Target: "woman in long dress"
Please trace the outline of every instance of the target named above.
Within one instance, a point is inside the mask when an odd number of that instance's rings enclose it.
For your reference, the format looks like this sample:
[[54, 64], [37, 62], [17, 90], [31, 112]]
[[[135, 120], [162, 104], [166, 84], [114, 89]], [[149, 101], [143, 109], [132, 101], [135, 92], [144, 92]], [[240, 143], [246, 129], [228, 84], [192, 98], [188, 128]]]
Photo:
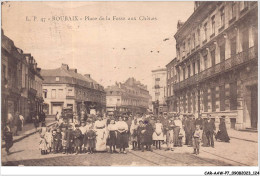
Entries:
[[97, 121], [95, 122], [94, 127], [96, 134], [96, 151], [106, 151], [106, 139], [107, 133], [106, 135], [107, 130], [106, 129], [106, 125], [105, 121], [103, 121], [101, 116], [99, 116]]
[[[107, 128], [108, 128], [108, 133], [109, 133], [108, 137], [107, 144], [110, 148], [110, 153], [116, 153], [116, 147], [117, 131], [117, 125], [115, 124], [115, 120], [113, 119], [111, 119], [110, 123]], [[113, 146], [113, 150], [112, 152], [112, 148]]]
[[137, 119], [134, 119], [134, 121], [131, 125], [130, 130], [130, 139], [132, 143], [132, 147], [134, 147], [131, 149], [136, 150], [137, 146], [137, 130], [138, 126]]
[[219, 139], [220, 141], [229, 142], [230, 140], [230, 139], [227, 132], [226, 127], [225, 120], [225, 116], [222, 116], [221, 120], [220, 118], [219, 130], [216, 135], [215, 138], [217, 140]]
[[128, 130], [128, 126], [126, 122], [122, 120], [122, 117], [119, 117], [119, 121], [117, 123], [117, 129], [118, 133], [116, 134], [118, 134], [117, 138], [118, 142], [118, 146], [120, 149], [120, 154], [122, 150], [123, 148], [123, 153], [126, 154], [125, 148], [129, 147], [128, 146], [128, 136], [127, 132]]

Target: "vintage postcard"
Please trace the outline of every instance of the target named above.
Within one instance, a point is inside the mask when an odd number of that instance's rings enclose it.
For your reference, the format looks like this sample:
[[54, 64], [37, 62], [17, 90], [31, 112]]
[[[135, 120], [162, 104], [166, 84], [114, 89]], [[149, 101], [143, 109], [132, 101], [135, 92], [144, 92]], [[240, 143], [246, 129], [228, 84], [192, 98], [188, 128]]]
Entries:
[[[258, 166], [258, 1], [199, 1], [137, 2], [59, 1], [2, 1], [1, 32], [1, 130], [1, 166], [182, 166]], [[245, 174], [259, 175], [258, 170], [245, 172]], [[201, 174], [212, 175], [209, 171]], [[223, 174], [236, 175], [232, 172]]]

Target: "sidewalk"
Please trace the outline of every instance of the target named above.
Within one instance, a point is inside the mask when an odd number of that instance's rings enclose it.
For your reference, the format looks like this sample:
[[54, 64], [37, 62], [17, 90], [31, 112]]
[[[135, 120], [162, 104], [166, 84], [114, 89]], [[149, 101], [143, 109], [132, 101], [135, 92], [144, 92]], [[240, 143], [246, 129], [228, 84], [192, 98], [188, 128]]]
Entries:
[[258, 143], [258, 133], [245, 131], [240, 131], [232, 129], [230, 129], [227, 131], [229, 136], [232, 139], [233, 138], [241, 140], [249, 141], [250, 142], [254, 142]]
[[[14, 143], [19, 141], [35, 133], [36, 133], [36, 131], [33, 123], [27, 123], [29, 124], [25, 124], [21, 132], [20, 130], [18, 133], [19, 136], [13, 136], [13, 141]], [[50, 117], [47, 116], [45, 120], [46, 121], [46, 125], [47, 127], [52, 125], [55, 123], [55, 119], [52, 116]], [[5, 146], [5, 142], [3, 139], [1, 142], [1, 148], [4, 148]], [[38, 127], [37, 130], [37, 132], [42, 128]]]

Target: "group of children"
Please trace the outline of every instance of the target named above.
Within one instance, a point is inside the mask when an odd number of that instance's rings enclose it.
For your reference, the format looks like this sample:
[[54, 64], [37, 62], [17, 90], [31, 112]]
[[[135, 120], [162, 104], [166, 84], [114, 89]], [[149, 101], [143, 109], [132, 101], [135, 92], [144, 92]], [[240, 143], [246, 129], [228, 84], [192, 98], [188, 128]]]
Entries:
[[58, 153], [69, 154], [73, 153], [78, 154], [82, 149], [82, 145], [84, 148], [84, 152], [88, 152], [88, 153], [92, 154], [94, 150], [95, 139], [96, 135], [93, 128], [93, 124], [92, 124], [90, 119], [89, 118], [86, 125], [82, 122], [81, 126], [78, 124], [75, 125], [72, 123], [65, 122], [61, 124], [57, 124], [50, 128], [46, 128], [43, 124], [40, 132], [40, 136], [39, 149], [41, 150], [41, 154], [44, 155], [50, 153]]

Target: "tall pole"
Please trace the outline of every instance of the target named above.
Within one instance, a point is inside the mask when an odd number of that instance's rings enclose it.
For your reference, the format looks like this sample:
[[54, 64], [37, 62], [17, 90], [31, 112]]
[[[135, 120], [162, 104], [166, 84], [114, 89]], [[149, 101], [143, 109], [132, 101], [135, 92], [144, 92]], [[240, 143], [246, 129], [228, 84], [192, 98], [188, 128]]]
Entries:
[[199, 118], [200, 110], [200, 91], [199, 84], [197, 84], [197, 88], [198, 96], [198, 116]]

